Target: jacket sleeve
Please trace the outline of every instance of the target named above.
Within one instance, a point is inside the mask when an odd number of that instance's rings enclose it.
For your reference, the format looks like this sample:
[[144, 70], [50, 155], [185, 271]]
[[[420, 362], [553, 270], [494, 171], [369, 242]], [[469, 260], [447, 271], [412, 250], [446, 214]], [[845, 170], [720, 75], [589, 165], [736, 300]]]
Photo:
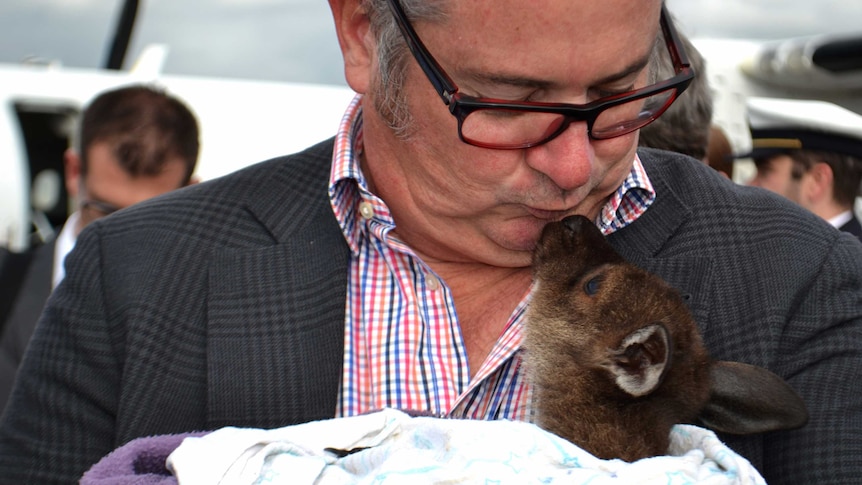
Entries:
[[802, 288], [779, 341], [778, 368], [786, 369], [787, 380], [799, 393], [807, 405], [810, 417], [807, 426], [795, 431], [773, 433], [764, 437], [763, 475], [769, 484], [844, 484], [857, 483], [862, 473], [862, 358], [862, 246], [853, 238], [844, 234], [837, 237], [820, 270], [807, 287]]
[[40, 319], [20, 369], [17, 381], [0, 423], [0, 480], [4, 483], [75, 483], [88, 468], [115, 447], [114, 426], [122, 363], [118, 359], [115, 346], [121, 342], [120, 336], [109, 332], [101, 273], [100, 244], [98, 230], [86, 230], [67, 260], [67, 277], [52, 294]]
[[[749, 287], [750, 300], [738, 304], [747, 314], [745, 325], [735, 334], [724, 333], [724, 345], [736, 350], [742, 349], [738, 360], [748, 360], [766, 367], [780, 375], [794, 388], [806, 404], [809, 414], [809, 422], [801, 429], [748, 436], [719, 435], [729, 446], [752, 462], [770, 485], [795, 484], [856, 484], [862, 474], [862, 395], [859, 391], [862, 380], [862, 247], [852, 237], [835, 232], [830, 245], [811, 243], [808, 252], [785, 253], [773, 250], [773, 254], [784, 254], [778, 263], [772, 262], [775, 275], [762, 274]], [[769, 356], [761, 361], [757, 356]], [[714, 321], [720, 327], [723, 321]]]

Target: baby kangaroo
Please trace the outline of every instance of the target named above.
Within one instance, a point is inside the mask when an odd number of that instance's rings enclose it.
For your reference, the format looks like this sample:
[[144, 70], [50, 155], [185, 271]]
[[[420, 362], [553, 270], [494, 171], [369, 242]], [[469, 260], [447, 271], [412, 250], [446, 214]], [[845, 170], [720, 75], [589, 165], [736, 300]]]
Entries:
[[704, 347], [696, 325], [679, 293], [658, 277], [628, 263], [616, 253], [591, 221], [579, 215], [546, 225], [532, 258], [535, 286], [525, 329], [525, 367], [536, 389], [538, 426], [569, 440], [602, 459], [619, 458], [629, 461], [668, 453], [670, 428], [676, 423], [696, 423], [723, 433], [744, 434], [802, 427], [809, 417], [803, 401], [780, 377], [760, 367], [739, 363], [712, 360]]

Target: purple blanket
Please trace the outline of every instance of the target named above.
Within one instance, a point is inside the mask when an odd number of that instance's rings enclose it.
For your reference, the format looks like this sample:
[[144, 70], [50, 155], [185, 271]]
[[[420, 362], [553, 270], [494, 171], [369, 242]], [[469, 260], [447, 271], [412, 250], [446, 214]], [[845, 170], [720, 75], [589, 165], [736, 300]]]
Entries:
[[184, 438], [203, 436], [209, 432], [194, 432], [188, 433], [154, 436], [135, 439], [120, 447], [104, 457], [84, 474], [80, 482], [81, 485], [177, 485], [177, 481], [173, 474], [166, 468], [166, 459], [182, 442]]

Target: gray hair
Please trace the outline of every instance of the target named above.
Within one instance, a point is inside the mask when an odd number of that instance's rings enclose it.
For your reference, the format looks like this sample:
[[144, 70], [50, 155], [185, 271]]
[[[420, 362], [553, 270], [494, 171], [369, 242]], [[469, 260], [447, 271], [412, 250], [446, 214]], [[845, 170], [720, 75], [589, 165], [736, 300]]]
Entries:
[[[412, 60], [409, 50], [386, 0], [365, 0], [364, 4], [370, 20], [371, 31], [377, 42], [377, 52], [379, 67], [378, 78], [372, 80], [374, 107], [398, 137], [406, 138], [409, 134], [411, 119], [403, 89], [406, 77], [408, 63]], [[402, 7], [411, 23], [424, 21], [439, 22], [446, 18], [444, 0], [399, 0]]]
[[[673, 151], [689, 155], [700, 160], [706, 158], [713, 112], [713, 104], [712, 95], [706, 74], [705, 60], [689, 39], [679, 32], [681, 43], [695, 72], [695, 76], [686, 91], [655, 121], [640, 130], [639, 145]], [[651, 61], [650, 82], [653, 83], [671, 78], [675, 74], [669, 54], [666, 49], [663, 37], [660, 33], [652, 51]]]

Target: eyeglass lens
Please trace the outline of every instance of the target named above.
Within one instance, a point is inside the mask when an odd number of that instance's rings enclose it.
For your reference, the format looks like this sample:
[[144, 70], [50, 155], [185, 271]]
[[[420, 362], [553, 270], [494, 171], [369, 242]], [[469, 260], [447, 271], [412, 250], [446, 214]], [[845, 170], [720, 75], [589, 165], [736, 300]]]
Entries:
[[596, 139], [605, 139], [624, 135], [640, 128], [654, 120], [669, 106], [676, 96], [676, 86], [611, 107], [599, 112], [593, 121], [560, 113], [514, 110], [490, 107], [476, 109], [465, 116], [461, 125], [461, 133], [465, 141], [486, 146], [505, 147], [521, 147], [540, 143], [559, 134], [572, 121], [585, 121], [589, 123], [590, 135]]

